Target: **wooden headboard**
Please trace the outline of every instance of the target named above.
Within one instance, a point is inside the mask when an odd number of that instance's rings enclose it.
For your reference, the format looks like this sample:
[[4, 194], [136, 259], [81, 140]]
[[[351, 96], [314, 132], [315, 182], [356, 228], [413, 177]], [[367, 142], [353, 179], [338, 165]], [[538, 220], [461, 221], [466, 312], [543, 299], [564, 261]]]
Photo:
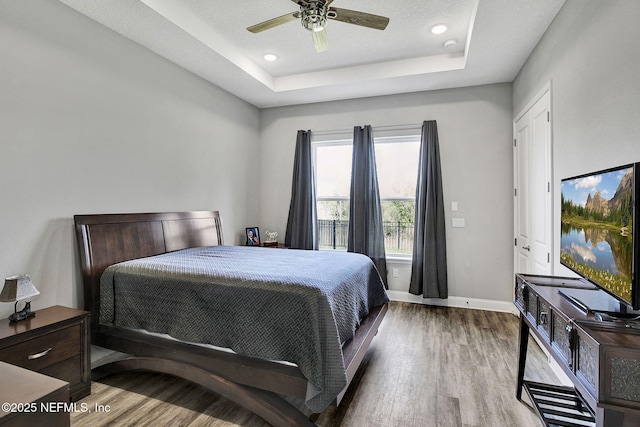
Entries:
[[100, 304], [99, 284], [101, 275], [108, 266], [120, 262], [164, 253], [191, 247], [223, 245], [223, 237], [221, 221], [218, 211], [195, 211], [189, 212], [113, 214], [75, 215], [74, 219], [84, 287], [84, 308], [92, 313], [92, 327], [98, 324]]

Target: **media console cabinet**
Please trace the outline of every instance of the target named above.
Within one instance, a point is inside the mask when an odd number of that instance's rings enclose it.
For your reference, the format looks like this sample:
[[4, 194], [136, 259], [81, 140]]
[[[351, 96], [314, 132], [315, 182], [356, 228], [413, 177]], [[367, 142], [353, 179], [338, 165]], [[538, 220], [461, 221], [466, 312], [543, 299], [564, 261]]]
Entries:
[[[603, 290], [594, 290], [592, 285], [583, 279], [517, 274], [515, 278], [515, 304], [521, 313], [516, 397], [521, 400], [523, 387], [528, 393], [538, 414], [546, 426], [640, 427], [640, 322], [623, 320], [611, 321], [598, 320], [592, 311], [584, 310], [560, 293], [574, 289], [597, 293], [598, 299], [614, 299]], [[528, 342], [530, 332], [538, 339], [574, 384], [573, 388], [537, 383], [524, 380], [524, 374]]]

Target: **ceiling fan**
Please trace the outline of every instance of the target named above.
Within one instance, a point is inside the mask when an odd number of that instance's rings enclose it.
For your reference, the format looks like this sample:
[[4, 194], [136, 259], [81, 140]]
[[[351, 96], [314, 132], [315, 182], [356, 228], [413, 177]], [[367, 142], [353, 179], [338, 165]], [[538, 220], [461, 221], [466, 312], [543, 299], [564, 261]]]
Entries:
[[299, 5], [300, 10], [278, 17], [260, 23], [247, 28], [247, 30], [253, 33], [258, 33], [292, 21], [299, 18], [303, 27], [312, 32], [312, 36], [315, 48], [317, 52], [322, 52], [328, 50], [328, 39], [326, 30], [327, 20], [333, 20], [380, 30], [384, 30], [389, 22], [389, 18], [377, 15], [345, 9], [329, 7], [333, 0], [291, 0], [295, 3]]

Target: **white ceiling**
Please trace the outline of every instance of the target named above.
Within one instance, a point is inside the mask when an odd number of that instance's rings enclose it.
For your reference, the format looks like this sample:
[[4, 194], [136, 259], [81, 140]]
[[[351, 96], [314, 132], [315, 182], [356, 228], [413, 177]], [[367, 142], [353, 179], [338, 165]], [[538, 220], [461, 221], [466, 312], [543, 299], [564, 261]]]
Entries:
[[[390, 17], [389, 25], [382, 31], [330, 20], [326, 27], [330, 47], [327, 52], [316, 53], [309, 33], [297, 20], [254, 35], [245, 29], [250, 26], [298, 10], [298, 6], [289, 0], [58, 0], [98, 22], [260, 108], [504, 82], [511, 82], [563, 4], [565, 0], [334, 0], [332, 7], [355, 10]], [[429, 28], [442, 22], [450, 28], [443, 35], [433, 35]], [[275, 63], [263, 60], [264, 53], [275, 53], [279, 58]], [[458, 41], [454, 48], [444, 47], [443, 42], [452, 39]]]

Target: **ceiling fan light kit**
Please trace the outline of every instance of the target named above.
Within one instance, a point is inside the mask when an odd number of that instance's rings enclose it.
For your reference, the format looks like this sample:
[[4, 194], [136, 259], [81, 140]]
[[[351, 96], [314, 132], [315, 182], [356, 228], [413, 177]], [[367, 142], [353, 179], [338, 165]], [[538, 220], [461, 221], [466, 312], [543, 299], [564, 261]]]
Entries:
[[306, 29], [312, 32], [312, 38], [316, 52], [322, 52], [328, 50], [328, 40], [326, 29], [328, 19], [379, 30], [384, 30], [389, 22], [389, 18], [358, 11], [329, 7], [333, 0], [291, 0], [299, 6], [300, 10], [278, 17], [260, 23], [247, 28], [247, 30], [253, 33], [258, 33], [292, 21], [296, 19], [300, 19], [301, 25]]
[[308, 30], [315, 32], [321, 31], [326, 27], [327, 21], [327, 14], [328, 8], [326, 4], [322, 4], [318, 3], [311, 4], [309, 8], [301, 8], [301, 22], [302, 26]]

